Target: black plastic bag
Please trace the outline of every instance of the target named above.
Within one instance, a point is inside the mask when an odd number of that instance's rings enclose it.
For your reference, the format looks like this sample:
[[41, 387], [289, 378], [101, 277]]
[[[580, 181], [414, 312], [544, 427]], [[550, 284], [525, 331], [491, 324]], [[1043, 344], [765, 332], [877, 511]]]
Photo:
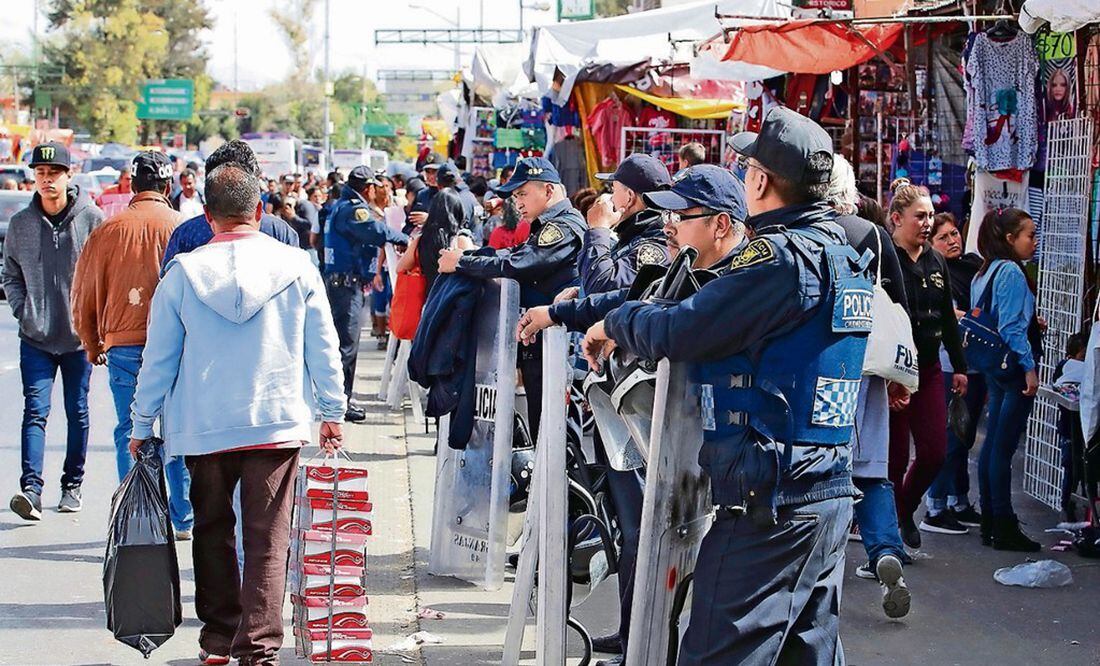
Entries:
[[972, 426], [969, 410], [964, 397], [958, 394], [953, 394], [948, 406], [948, 424], [953, 434], [960, 440], [965, 442]]
[[138, 459], [113, 496], [103, 575], [107, 624], [117, 640], [138, 650], [148, 659], [151, 652], [168, 640], [182, 621], [179, 572], [173, 531], [170, 522], [167, 492], [160, 449], [162, 442], [152, 438], [139, 449]]

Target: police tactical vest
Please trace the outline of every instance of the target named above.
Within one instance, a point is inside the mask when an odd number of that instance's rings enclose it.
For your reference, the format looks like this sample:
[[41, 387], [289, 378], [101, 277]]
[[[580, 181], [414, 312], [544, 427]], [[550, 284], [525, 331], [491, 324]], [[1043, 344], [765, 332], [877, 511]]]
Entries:
[[[714, 442], [745, 434], [748, 428], [777, 443], [817, 446], [836, 446], [849, 444], [858, 400], [867, 335], [871, 327], [872, 280], [866, 269], [871, 255], [860, 258], [850, 246], [813, 227], [787, 229], [775, 240], [786, 245], [810, 267], [820, 266], [824, 254], [826, 272], [806, 296], [821, 298], [813, 316], [795, 329], [769, 341], [755, 359], [748, 352], [694, 366], [694, 379], [700, 386], [705, 442]], [[791, 446], [784, 447], [789, 461]]]

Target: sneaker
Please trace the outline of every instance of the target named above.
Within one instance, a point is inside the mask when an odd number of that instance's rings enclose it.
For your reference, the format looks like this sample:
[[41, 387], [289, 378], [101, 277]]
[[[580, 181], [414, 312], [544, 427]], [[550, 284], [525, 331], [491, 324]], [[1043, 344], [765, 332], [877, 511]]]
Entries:
[[230, 656], [218, 655], [209, 653], [204, 650], [200, 649], [198, 657], [200, 661], [198, 662], [204, 666], [224, 666], [230, 663]]
[[876, 580], [876, 575], [874, 571], [872, 571], [870, 562], [866, 562], [858, 567], [855, 573], [856, 577], [867, 580]]
[[968, 528], [959, 523], [955, 517], [953, 511], [943, 511], [936, 515], [926, 514], [919, 526], [919, 530], [932, 533], [955, 535], [963, 535], [968, 533]]
[[363, 423], [366, 419], [366, 412], [361, 408], [353, 406], [349, 406], [345, 414], [345, 421], [352, 423]]
[[596, 637], [592, 638], [593, 647], [593, 651], [601, 653], [612, 654], [617, 655], [622, 653], [622, 647], [619, 634], [617, 633], [604, 636]]
[[920, 532], [915, 524], [912, 515], [899, 518], [899, 527], [900, 535], [905, 545], [912, 549], [917, 550], [921, 548], [921, 537]]
[[1020, 530], [1018, 519], [1014, 516], [993, 518], [992, 545], [995, 550], [1023, 552], [1039, 552], [1042, 547], [1040, 543], [1033, 540]]
[[951, 512], [956, 521], [960, 524], [967, 527], [979, 527], [981, 524], [981, 514], [972, 506], [968, 506], [961, 511], [952, 507]]
[[41, 503], [40, 494], [34, 491], [29, 490], [23, 490], [12, 497], [9, 504], [10, 509], [24, 520], [29, 521], [39, 521], [41, 518]]
[[82, 508], [82, 503], [81, 488], [78, 486], [70, 488], [63, 488], [61, 498], [57, 508], [58, 512], [65, 513], [73, 513], [80, 512]]
[[863, 541], [858, 524], [853, 523], [851, 527], [849, 532], [848, 539], [850, 541], [862, 542]]
[[188, 541], [192, 539], [192, 530], [188, 529], [186, 530], [175, 530], [175, 541]]
[[883, 609], [887, 617], [893, 619], [904, 617], [909, 613], [911, 602], [911, 595], [905, 583], [903, 576], [903, 569], [901, 561], [895, 555], [883, 555], [876, 564], [876, 573], [883, 590]]

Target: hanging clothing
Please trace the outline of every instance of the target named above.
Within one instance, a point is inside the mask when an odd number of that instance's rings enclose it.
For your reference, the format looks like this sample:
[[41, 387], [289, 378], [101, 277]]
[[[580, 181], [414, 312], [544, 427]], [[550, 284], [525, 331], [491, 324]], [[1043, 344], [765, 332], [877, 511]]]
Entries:
[[988, 171], [997, 171], [1007, 169], [1029, 170], [1035, 161], [1038, 145], [1038, 120], [1036, 104], [1035, 83], [1039, 68], [1038, 57], [1031, 37], [1021, 32], [1009, 41], [997, 41], [982, 33], [977, 33], [967, 64], [967, 73], [972, 86], [972, 93], [968, 99], [968, 111], [973, 127], [973, 151], [978, 167]]
[[[653, 129], [665, 129], [677, 127], [675, 116], [667, 110], [650, 107], [645, 107], [638, 116], [638, 126]], [[656, 148], [673, 142], [672, 133], [658, 132], [651, 135], [648, 140], [649, 147]]]
[[562, 106], [553, 103], [550, 98], [544, 96], [541, 100], [543, 113], [545, 113], [549, 121], [550, 125], [557, 127], [578, 127], [581, 125], [580, 116], [577, 110], [576, 101], [571, 99], [566, 105]]
[[1027, 178], [1020, 182], [1010, 179], [999, 178], [995, 175], [980, 170], [975, 173], [969, 225], [964, 252], [977, 252], [977, 238], [984, 216], [991, 210], [1010, 208], [1017, 208], [1025, 211], [1029, 210]]
[[570, 136], [554, 144], [549, 155], [550, 161], [558, 171], [561, 181], [569, 195], [587, 186], [587, 176], [585, 154], [583, 143], [574, 136]]
[[622, 134], [622, 128], [635, 125], [635, 120], [633, 114], [616, 96], [612, 95], [596, 105], [585, 120], [596, 146], [598, 160], [601, 167], [609, 167], [618, 163], [620, 157]]

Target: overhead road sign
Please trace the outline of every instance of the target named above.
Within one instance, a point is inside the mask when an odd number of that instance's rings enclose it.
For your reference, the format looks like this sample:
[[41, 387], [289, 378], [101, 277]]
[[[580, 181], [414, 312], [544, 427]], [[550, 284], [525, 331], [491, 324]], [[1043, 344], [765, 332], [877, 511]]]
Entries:
[[146, 81], [143, 86], [137, 109], [137, 118], [144, 120], [174, 120], [185, 121], [191, 119], [193, 114], [194, 98], [194, 81], [190, 79], [152, 79]]

